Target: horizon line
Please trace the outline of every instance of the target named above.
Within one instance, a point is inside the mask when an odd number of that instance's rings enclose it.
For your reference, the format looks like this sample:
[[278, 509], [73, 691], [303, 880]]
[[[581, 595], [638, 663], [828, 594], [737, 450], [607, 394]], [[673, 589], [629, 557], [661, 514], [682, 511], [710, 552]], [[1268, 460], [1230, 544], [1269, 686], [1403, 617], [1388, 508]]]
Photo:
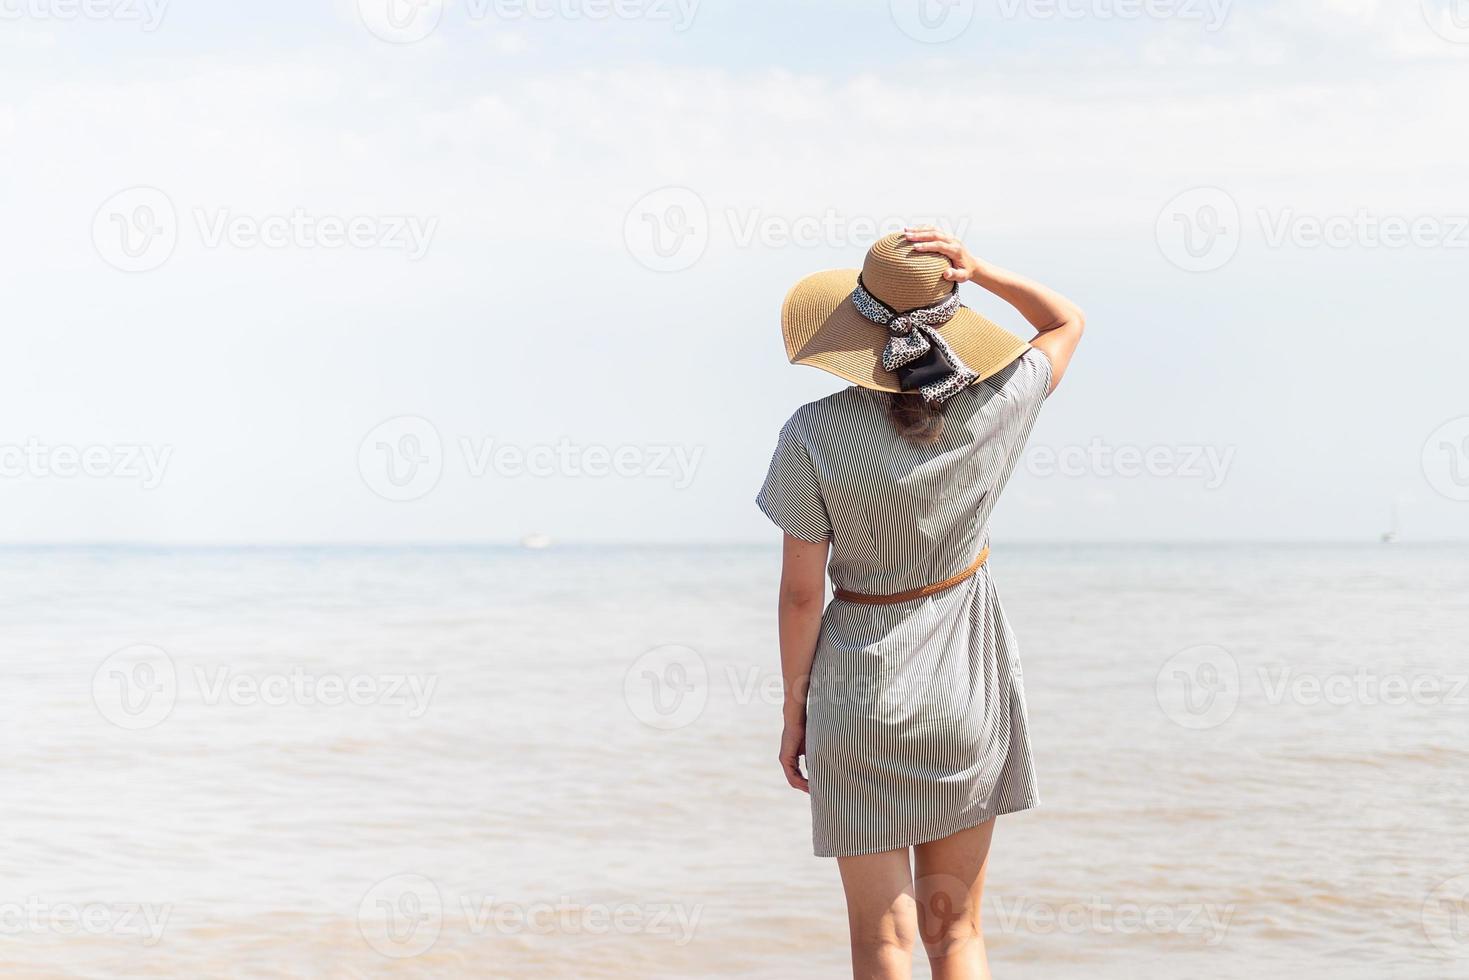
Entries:
[[[599, 548], [651, 548], [674, 549], [719, 548], [778, 548], [779, 540], [725, 539], [674, 541], [654, 541], [615, 539], [554, 539], [543, 545], [530, 545], [520, 538], [449, 541], [429, 539], [390, 541], [283, 540], [267, 542], [134, 540], [0, 541], [0, 551], [113, 549], [118, 550], [457, 550], [496, 549], [530, 551]], [[1437, 537], [1384, 542], [1378, 537], [1339, 537], [1283, 538], [1006, 538], [1006, 545], [1023, 547], [1046, 546], [1263, 546], [1432, 545], [1469, 544], [1469, 538]]]

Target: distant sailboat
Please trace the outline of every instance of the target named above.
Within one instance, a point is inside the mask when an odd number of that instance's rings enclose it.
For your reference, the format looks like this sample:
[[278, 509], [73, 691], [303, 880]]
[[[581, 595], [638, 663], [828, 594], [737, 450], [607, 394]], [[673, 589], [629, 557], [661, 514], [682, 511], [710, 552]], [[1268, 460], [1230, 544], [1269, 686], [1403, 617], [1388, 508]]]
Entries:
[[1392, 501], [1392, 513], [1390, 529], [1382, 533], [1380, 537], [1381, 542], [1385, 544], [1397, 543], [1400, 539], [1400, 528], [1398, 502], [1396, 498]]
[[545, 534], [537, 532], [533, 532], [524, 536], [520, 541], [522, 548], [537, 550], [548, 548], [552, 542], [551, 538]]

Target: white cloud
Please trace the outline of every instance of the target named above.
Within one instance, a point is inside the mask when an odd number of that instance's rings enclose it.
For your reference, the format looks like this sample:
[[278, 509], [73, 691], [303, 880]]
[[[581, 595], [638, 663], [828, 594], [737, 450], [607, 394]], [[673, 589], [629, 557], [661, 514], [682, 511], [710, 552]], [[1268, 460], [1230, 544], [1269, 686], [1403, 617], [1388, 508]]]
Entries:
[[[1245, 215], [1262, 206], [1326, 214], [1367, 206], [1391, 212], [1467, 210], [1461, 163], [1469, 153], [1452, 94], [1463, 90], [1460, 51], [1391, 4], [1319, 4], [1269, 15], [1236, 10], [1224, 32], [1208, 37], [1168, 28], [1079, 45], [1062, 62], [1037, 57], [1032, 46], [980, 65], [943, 51], [943, 61], [862, 70], [690, 67], [690, 59], [552, 61], [549, 45], [476, 36], [467, 62], [454, 36], [406, 47], [362, 44], [208, 58], [174, 56], [49, 77], [42, 65], [9, 60], [0, 70], [0, 149], [14, 178], [0, 187], [9, 233], [0, 237], [14, 380], [0, 393], [0, 416], [61, 442], [113, 439], [175, 445], [174, 483], [108, 510], [111, 488], [9, 487], [15, 502], [0, 537], [482, 537], [521, 531], [496, 524], [505, 508], [484, 508], [481, 487], [445, 488], [432, 507], [388, 512], [364, 493], [351, 461], [363, 433], [388, 416], [430, 413], [446, 432], [526, 441], [566, 434], [587, 443], [637, 437], [707, 444], [710, 472], [741, 473], [735, 458], [770, 435], [756, 421], [680, 401], [676, 411], [652, 388], [606, 396], [597, 379], [641, 377], [647, 346], [676, 327], [691, 359], [736, 337], [737, 356], [779, 364], [769, 308], [798, 271], [852, 261], [863, 242], [834, 241], [813, 246], [740, 248], [729, 215], [791, 224], [835, 215], [850, 228], [854, 221], [939, 214], [967, 220], [978, 241], [1056, 242], [1057, 265], [1112, 268], [1122, 254], [1156, 262], [1114, 271], [1111, 317], [1133, 331], [1169, 318], [1157, 294], [1204, 303], [1172, 277], [1150, 241], [1158, 209], [1182, 189], [1211, 183], [1231, 190]], [[395, 255], [304, 250], [207, 250], [185, 224], [175, 257], [157, 271], [128, 276], [103, 265], [88, 238], [97, 205], [123, 187], [149, 183], [165, 190], [186, 220], [193, 210], [422, 215], [440, 222], [427, 257], [413, 265]], [[686, 275], [654, 276], [629, 257], [622, 235], [629, 206], [668, 184], [692, 188], [716, 222], [706, 259]], [[566, 394], [546, 400], [535, 381], [495, 361], [495, 338], [531, 321], [529, 328], [554, 330], [572, 349]], [[706, 483], [670, 502], [692, 527], [726, 505], [747, 508], [745, 489]], [[501, 501], [544, 514], [569, 513], [587, 487], [496, 487]], [[635, 509], [635, 493], [618, 487], [597, 497]], [[1255, 314], [1258, 300], [1240, 296], [1236, 319]], [[673, 397], [697, 392], [694, 380], [673, 379]], [[677, 310], [701, 310], [694, 323], [669, 323]]]
[[35, 51], [51, 49], [56, 45], [56, 36], [52, 31], [33, 27], [18, 26], [13, 22], [4, 22], [4, 29], [0, 31], [0, 48], [23, 51]]
[[494, 31], [490, 37], [490, 47], [496, 54], [513, 57], [523, 54], [531, 49], [531, 44], [529, 40], [523, 33], [506, 31]]

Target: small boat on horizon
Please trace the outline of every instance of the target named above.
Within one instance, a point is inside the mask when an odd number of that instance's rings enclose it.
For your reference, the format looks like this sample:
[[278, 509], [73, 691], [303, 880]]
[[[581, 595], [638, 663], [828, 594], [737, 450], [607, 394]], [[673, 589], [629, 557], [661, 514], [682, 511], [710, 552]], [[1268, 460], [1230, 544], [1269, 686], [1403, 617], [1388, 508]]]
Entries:
[[551, 546], [552, 540], [548, 535], [538, 532], [532, 532], [522, 537], [520, 543], [523, 548], [535, 550], [539, 550], [547, 548]]
[[1397, 543], [1401, 539], [1399, 516], [1398, 502], [1395, 498], [1392, 504], [1391, 526], [1389, 530], [1383, 532], [1380, 536], [1380, 541], [1385, 544]]

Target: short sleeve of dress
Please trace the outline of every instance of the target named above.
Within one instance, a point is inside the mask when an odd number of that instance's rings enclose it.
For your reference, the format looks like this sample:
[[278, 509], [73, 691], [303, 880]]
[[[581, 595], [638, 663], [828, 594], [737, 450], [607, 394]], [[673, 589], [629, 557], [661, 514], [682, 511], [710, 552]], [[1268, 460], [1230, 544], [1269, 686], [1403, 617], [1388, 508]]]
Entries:
[[1048, 396], [1052, 374], [1052, 366], [1049, 357], [1041, 350], [1033, 348], [1023, 354], [1020, 360], [1019, 375], [1015, 380], [1018, 384], [1017, 398], [1027, 409], [1032, 421]]
[[1002, 428], [1003, 436], [1013, 456], [1018, 457], [1023, 451], [1048, 396], [1052, 374], [1052, 367], [1049, 357], [1041, 350], [1033, 348], [1024, 353], [1018, 362], [1016, 371], [1005, 384], [1003, 390], [1011, 404], [1004, 417]]
[[1024, 453], [1030, 436], [1049, 392], [1052, 370], [1051, 362], [1044, 352], [1033, 348], [1024, 353], [1015, 364], [1013, 370], [1004, 373], [1004, 380], [995, 386], [1003, 396], [1003, 404], [994, 418], [991, 437], [1004, 455], [1002, 469], [996, 474], [994, 486], [996, 493], [1003, 489]]
[[830, 522], [821, 494], [815, 465], [806, 446], [799, 437], [794, 420], [782, 429], [764, 485], [756, 498], [757, 506], [788, 535], [812, 542], [823, 542], [831, 536]]

